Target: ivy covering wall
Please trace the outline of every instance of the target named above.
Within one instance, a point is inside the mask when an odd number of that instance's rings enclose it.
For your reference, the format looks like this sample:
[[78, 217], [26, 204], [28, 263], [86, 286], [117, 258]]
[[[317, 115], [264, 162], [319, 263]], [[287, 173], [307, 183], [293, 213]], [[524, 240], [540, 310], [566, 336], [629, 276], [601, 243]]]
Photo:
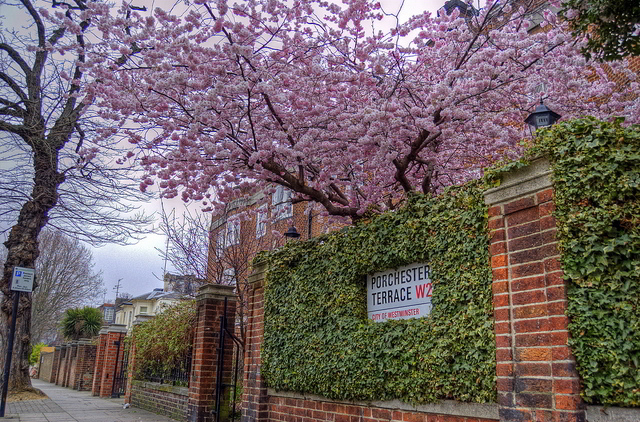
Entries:
[[[438, 198], [412, 197], [406, 207], [338, 232], [306, 242], [289, 242], [286, 247], [263, 257], [269, 262], [265, 293], [265, 332], [262, 353], [262, 372], [270, 388], [309, 393], [342, 400], [381, 400], [398, 399], [415, 404], [447, 399], [476, 402], [494, 402], [496, 398], [495, 371], [495, 344], [487, 231], [487, 213], [480, 187], [478, 183], [450, 189]], [[380, 323], [367, 320], [365, 275], [417, 262], [425, 262], [431, 266], [433, 287], [433, 311], [429, 317]]]
[[566, 279], [568, 283], [568, 315], [570, 319], [570, 345], [576, 358], [582, 382], [582, 395], [587, 403], [640, 407], [640, 127], [622, 128], [620, 122], [606, 123], [590, 118], [559, 124], [543, 132], [539, 144], [530, 154], [546, 154], [552, 161], [558, 231], [557, 235]]
[[[486, 213], [479, 183], [450, 189], [435, 200], [415, 195], [405, 208], [314, 241], [289, 243], [285, 248], [266, 256], [270, 265], [265, 293], [265, 335], [263, 347], [263, 372], [270, 387], [347, 400], [383, 400], [396, 398], [411, 403], [425, 403], [447, 398], [465, 401], [489, 402], [495, 400], [495, 352], [491, 298], [491, 279], [487, 244]], [[640, 406], [640, 128], [588, 118], [561, 123], [539, 133], [536, 144], [523, 159], [488, 173], [486, 180], [498, 180], [501, 173], [526, 164], [530, 158], [545, 155], [551, 160], [554, 180], [558, 244], [561, 252], [567, 286], [570, 345], [576, 358], [585, 402], [621, 406]], [[377, 323], [367, 320], [364, 275], [416, 262], [428, 262], [432, 267], [434, 310], [428, 318]]]

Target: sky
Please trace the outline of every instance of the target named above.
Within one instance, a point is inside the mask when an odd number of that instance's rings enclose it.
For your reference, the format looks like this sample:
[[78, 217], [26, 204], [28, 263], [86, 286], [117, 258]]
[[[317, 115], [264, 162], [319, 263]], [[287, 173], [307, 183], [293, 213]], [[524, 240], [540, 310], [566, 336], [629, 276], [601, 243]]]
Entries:
[[[165, 264], [156, 248], [162, 249], [166, 248], [166, 238], [160, 234], [150, 233], [136, 244], [127, 246], [109, 245], [98, 247], [89, 246], [93, 253], [94, 261], [94, 270], [102, 272], [104, 283], [104, 293], [99, 294], [94, 306], [104, 302], [113, 303], [116, 295], [115, 285], [120, 281], [119, 293], [128, 293], [136, 296], [164, 286], [162, 280], [165, 270]], [[444, 4], [445, 0], [381, 0], [382, 9], [388, 13], [396, 13], [401, 6], [400, 22], [404, 22], [412, 15], [428, 10], [434, 14]], [[147, 204], [142, 204], [142, 209], [150, 213], [159, 214], [161, 209], [159, 199]], [[164, 204], [167, 209], [176, 208], [176, 215], [182, 215], [183, 205], [179, 199]], [[156, 6], [160, 6], [163, 0], [152, 2], [148, 0], [150, 11]], [[168, 263], [166, 267], [167, 272], [176, 272]], [[198, 208], [195, 204], [189, 207], [192, 211]], [[159, 216], [155, 219], [158, 226]]]

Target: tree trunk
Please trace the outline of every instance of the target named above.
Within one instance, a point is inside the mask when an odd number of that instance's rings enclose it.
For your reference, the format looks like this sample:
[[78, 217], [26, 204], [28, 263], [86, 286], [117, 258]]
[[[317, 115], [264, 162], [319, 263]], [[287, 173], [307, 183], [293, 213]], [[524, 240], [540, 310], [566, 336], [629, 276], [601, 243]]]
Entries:
[[[56, 203], [58, 198], [57, 189], [65, 177], [57, 172], [58, 148], [53, 148], [42, 138], [30, 143], [34, 150], [34, 168], [35, 172], [34, 183], [31, 199], [23, 205], [17, 222], [11, 229], [8, 240], [4, 243], [8, 250], [0, 288], [3, 294], [0, 306], [0, 334], [2, 341], [0, 360], [0, 368], [4, 368], [7, 351], [7, 342], [11, 320], [13, 297], [10, 287], [14, 266], [35, 268], [35, 261], [39, 254], [37, 237], [48, 220], [48, 213]], [[31, 293], [22, 293], [19, 303], [9, 382], [9, 391], [20, 391], [31, 387], [29, 372], [31, 310]]]

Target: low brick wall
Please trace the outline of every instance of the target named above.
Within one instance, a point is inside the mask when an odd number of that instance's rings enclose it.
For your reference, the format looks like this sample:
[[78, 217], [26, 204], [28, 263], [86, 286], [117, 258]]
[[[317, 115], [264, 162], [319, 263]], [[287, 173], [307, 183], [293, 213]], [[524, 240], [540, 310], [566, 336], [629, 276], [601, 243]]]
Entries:
[[52, 382], [51, 377], [52, 379], [52, 371], [54, 360], [54, 355], [53, 351], [48, 353], [41, 353], [39, 367], [38, 378], [44, 381], [48, 382]]
[[397, 400], [382, 402], [353, 402], [331, 401], [321, 397], [310, 395], [301, 395], [296, 393], [280, 392], [268, 389], [268, 421], [294, 421], [371, 422], [438, 422], [442, 421], [453, 422], [494, 422], [499, 420], [497, 404], [484, 404], [464, 403], [447, 400], [434, 404], [428, 405], [412, 406]]
[[147, 410], [157, 414], [166, 416], [176, 420], [184, 421], [187, 419], [188, 405], [188, 387], [177, 387], [164, 384], [135, 380], [131, 381], [131, 406]]

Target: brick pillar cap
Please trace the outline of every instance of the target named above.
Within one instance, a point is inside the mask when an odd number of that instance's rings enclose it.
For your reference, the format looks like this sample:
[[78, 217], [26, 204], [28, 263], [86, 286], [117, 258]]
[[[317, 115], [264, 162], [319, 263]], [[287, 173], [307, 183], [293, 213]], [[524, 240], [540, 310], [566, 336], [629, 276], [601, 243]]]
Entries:
[[113, 324], [109, 326], [107, 330], [108, 333], [112, 333], [116, 332], [125, 333], [127, 332], [127, 326], [122, 324]]
[[547, 157], [538, 157], [531, 160], [530, 164], [524, 167], [518, 168], [502, 175], [500, 186], [484, 191], [485, 205], [492, 205], [510, 201], [521, 196], [527, 195], [547, 188], [552, 186], [550, 164]]
[[262, 282], [264, 280], [268, 265], [267, 261], [265, 260], [258, 261], [254, 260], [252, 264], [253, 268], [251, 273], [248, 278], [248, 282], [251, 284]]
[[196, 300], [209, 299], [207, 298], [219, 299], [223, 299], [226, 297], [230, 299], [235, 300], [235, 296], [234, 292], [235, 286], [222, 285], [218, 284], [213, 284], [209, 283], [204, 285], [199, 288], [197, 293]]
[[98, 334], [98, 335], [107, 334], [108, 332], [108, 327], [104, 327], [102, 328], [101, 328]]

